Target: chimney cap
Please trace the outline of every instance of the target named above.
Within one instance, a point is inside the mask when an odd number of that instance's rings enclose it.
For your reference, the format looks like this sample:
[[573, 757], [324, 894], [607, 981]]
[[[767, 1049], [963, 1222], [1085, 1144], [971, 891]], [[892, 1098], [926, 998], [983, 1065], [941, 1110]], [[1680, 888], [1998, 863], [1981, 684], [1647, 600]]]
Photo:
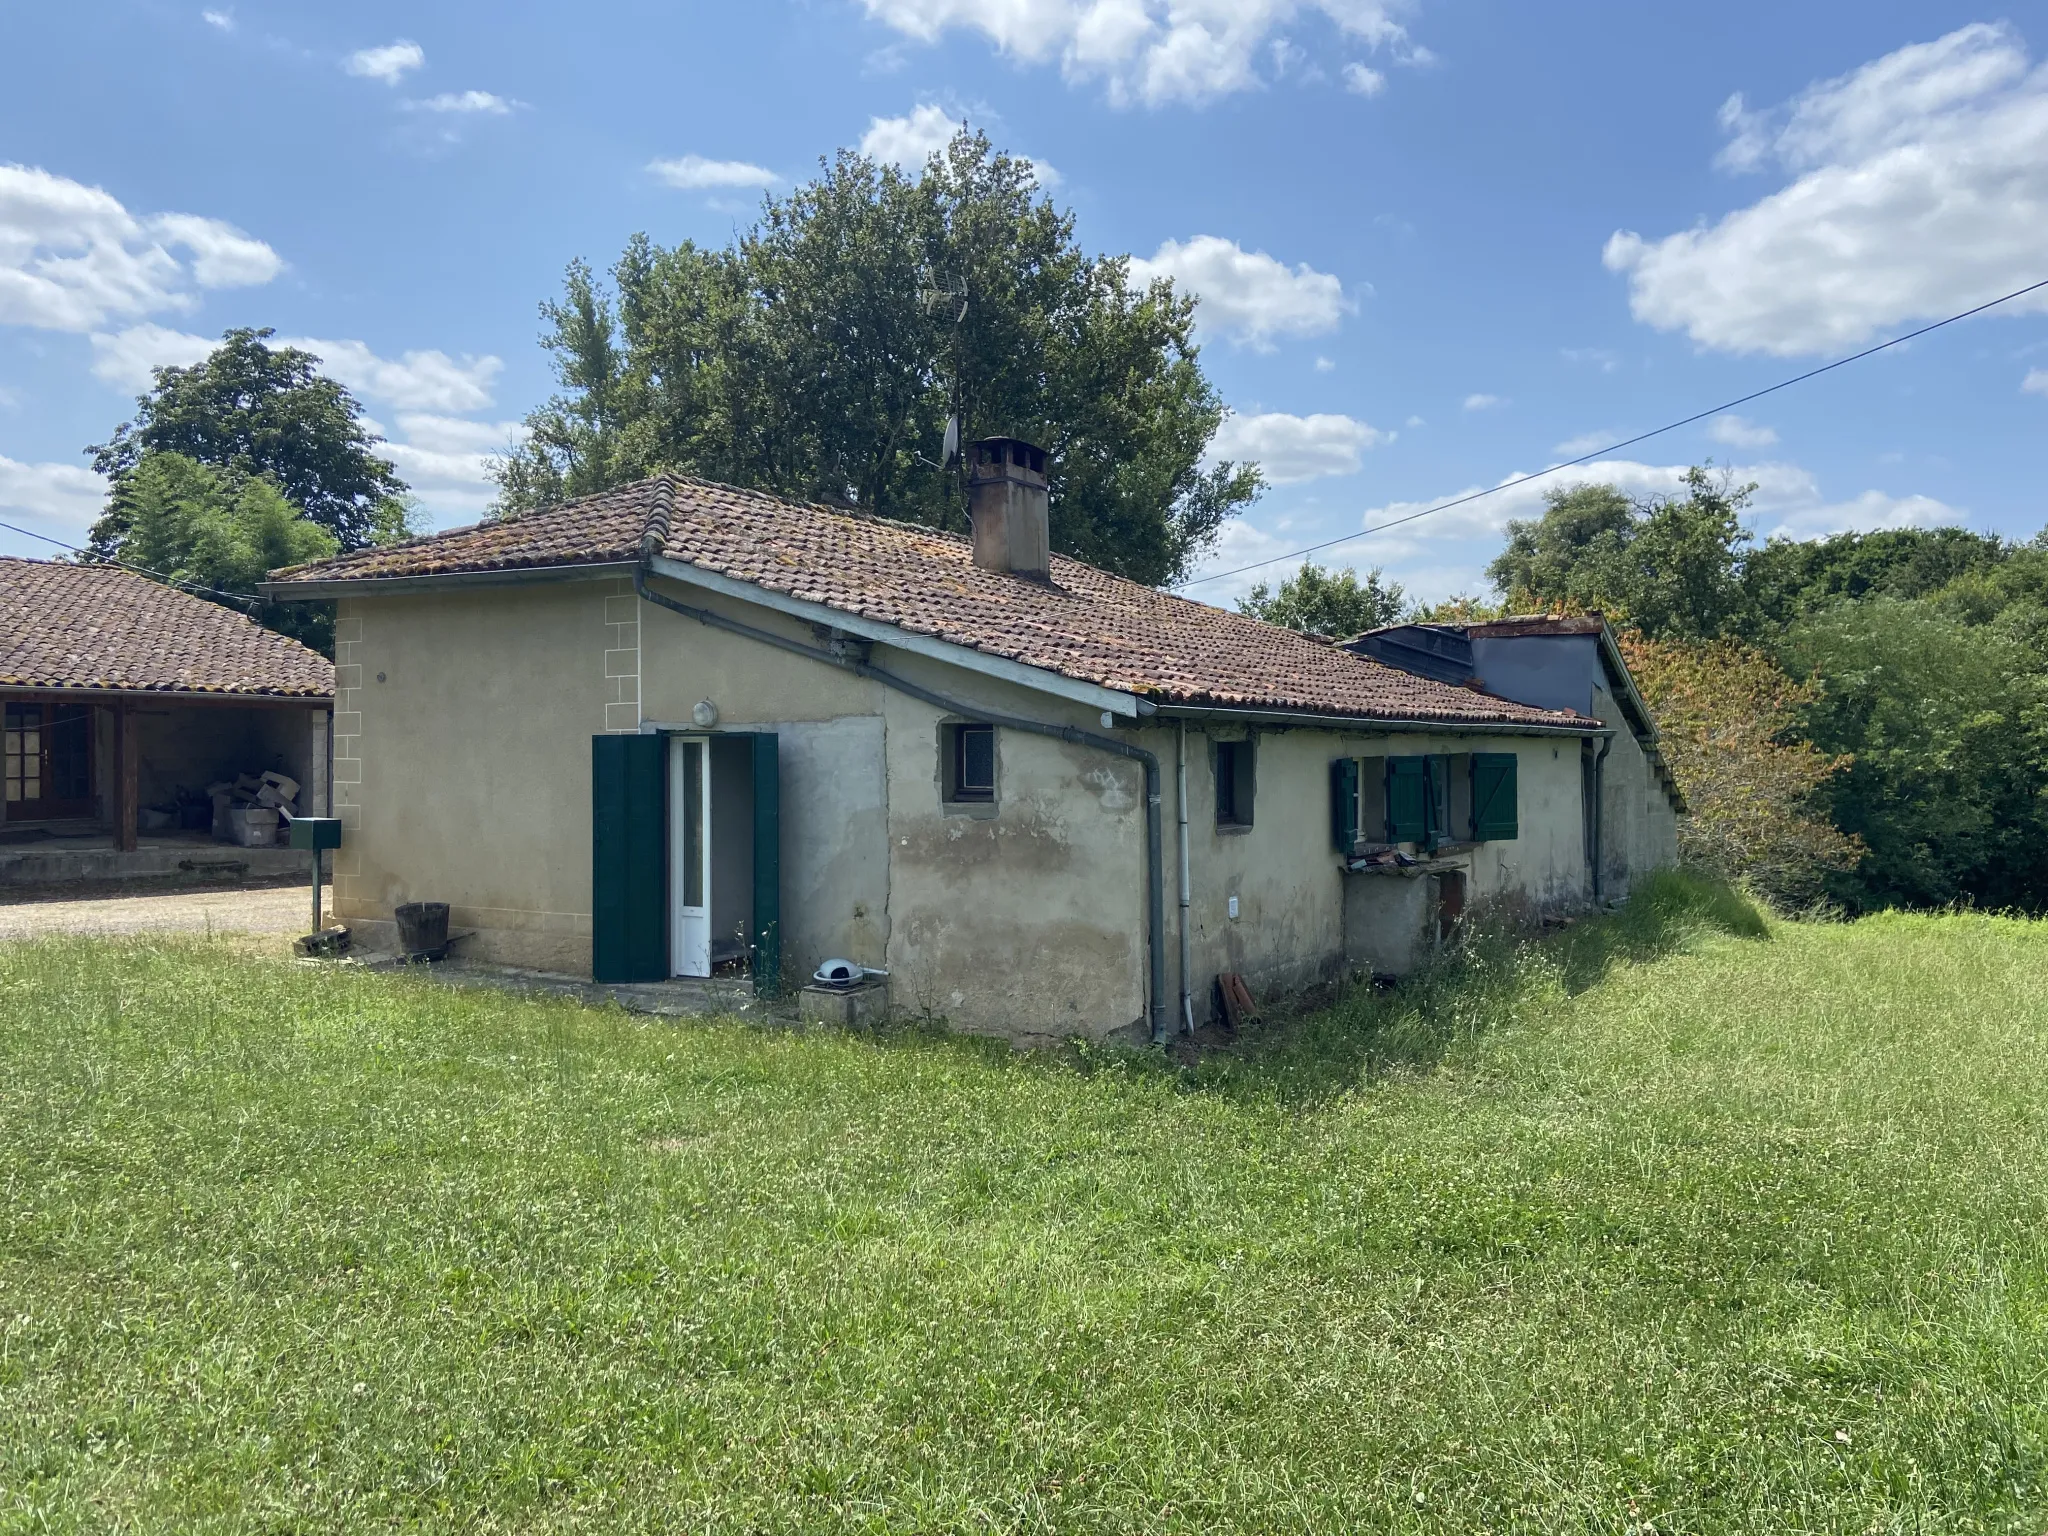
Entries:
[[1002, 436], [992, 436], [978, 440], [974, 445], [972, 468], [978, 479], [984, 470], [999, 474], [1008, 466], [1041, 476], [1046, 473], [1046, 454], [1044, 450], [1022, 439]]

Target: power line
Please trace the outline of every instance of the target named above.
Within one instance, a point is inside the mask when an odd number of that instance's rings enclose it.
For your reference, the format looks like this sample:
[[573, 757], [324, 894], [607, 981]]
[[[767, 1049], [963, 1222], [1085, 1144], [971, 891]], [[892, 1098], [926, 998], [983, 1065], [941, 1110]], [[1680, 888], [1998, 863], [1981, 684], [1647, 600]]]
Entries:
[[1796, 385], [2048, 287], [2047, 278], [1982, 304], [1725, 403], [1541, 470], [1324, 542], [1181, 583], [1181, 590], [1301, 557], [1448, 510], [1588, 462]]
[[176, 578], [160, 572], [114, 560], [101, 559], [88, 550], [81, 549], [35, 531], [1, 521], [0, 528], [30, 537], [71, 553], [86, 556], [95, 564], [108, 565], [151, 578], [178, 589], [253, 607], [260, 601], [250, 595], [226, 592]]

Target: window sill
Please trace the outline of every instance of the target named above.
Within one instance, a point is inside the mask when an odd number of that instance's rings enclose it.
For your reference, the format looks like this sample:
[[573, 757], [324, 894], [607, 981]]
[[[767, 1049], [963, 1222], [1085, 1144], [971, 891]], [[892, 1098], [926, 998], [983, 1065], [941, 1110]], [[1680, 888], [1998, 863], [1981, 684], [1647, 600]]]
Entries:
[[1250, 824], [1243, 824], [1231, 823], [1229, 824], [1217, 824], [1214, 829], [1217, 836], [1240, 836], [1250, 834], [1255, 828]]
[[961, 801], [942, 801], [941, 809], [944, 816], [983, 820], [996, 818], [999, 807], [997, 802]]

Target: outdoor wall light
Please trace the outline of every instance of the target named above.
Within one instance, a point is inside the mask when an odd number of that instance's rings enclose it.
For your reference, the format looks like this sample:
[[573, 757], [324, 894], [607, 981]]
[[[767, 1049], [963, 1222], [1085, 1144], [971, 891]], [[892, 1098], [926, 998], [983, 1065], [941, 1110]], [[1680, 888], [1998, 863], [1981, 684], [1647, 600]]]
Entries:
[[700, 701], [693, 707], [691, 717], [695, 725], [701, 729], [709, 729], [717, 725], [720, 715], [718, 708], [714, 702], [707, 698]]

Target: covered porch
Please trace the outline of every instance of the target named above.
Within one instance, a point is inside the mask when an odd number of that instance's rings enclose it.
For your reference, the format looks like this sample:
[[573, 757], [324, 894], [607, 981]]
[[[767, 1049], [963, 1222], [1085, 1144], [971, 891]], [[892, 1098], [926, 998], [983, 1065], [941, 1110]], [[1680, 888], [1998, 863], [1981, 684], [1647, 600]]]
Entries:
[[297, 780], [299, 814], [327, 814], [330, 746], [328, 701], [161, 691], [140, 695], [109, 690], [0, 688], [0, 713], [4, 713], [4, 757], [0, 769], [0, 887], [133, 878], [283, 874], [302, 868], [306, 859], [282, 847], [243, 847], [215, 840], [208, 785], [269, 770]]

